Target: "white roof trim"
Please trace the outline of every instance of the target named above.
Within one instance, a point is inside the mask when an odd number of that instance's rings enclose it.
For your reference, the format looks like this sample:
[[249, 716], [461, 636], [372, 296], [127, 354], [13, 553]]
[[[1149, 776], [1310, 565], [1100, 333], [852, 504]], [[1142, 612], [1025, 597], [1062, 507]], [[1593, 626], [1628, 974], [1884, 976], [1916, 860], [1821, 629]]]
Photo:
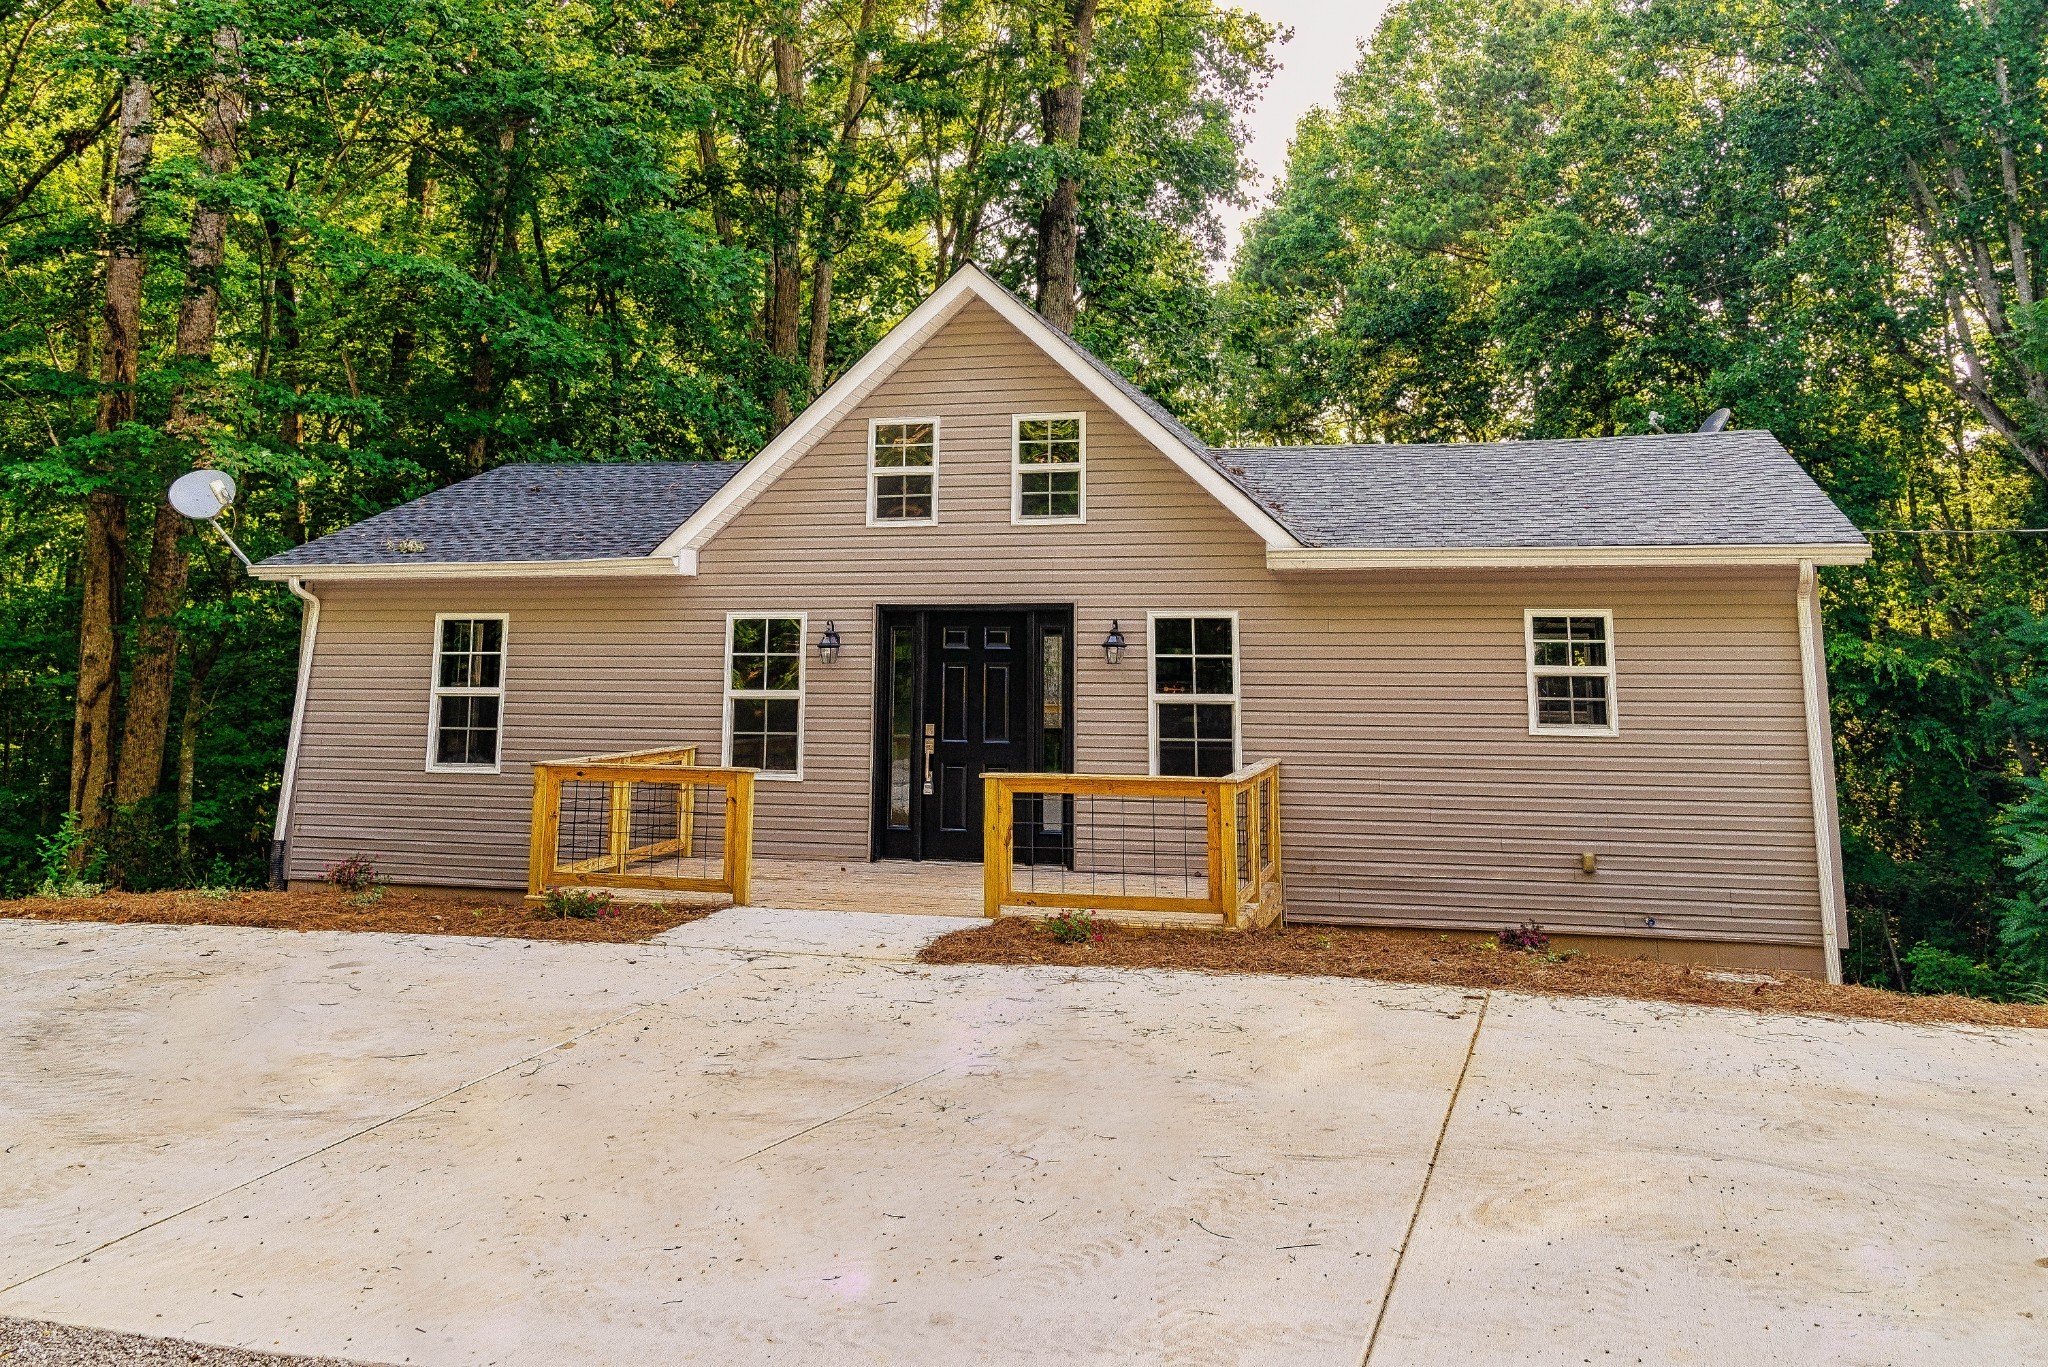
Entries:
[[981, 299], [1012, 324], [1134, 430], [1148, 440], [1272, 547], [1298, 548], [1300, 543], [1272, 516], [1078, 356], [1041, 317], [1019, 303], [978, 266], [964, 265], [844, 374], [657, 548], [655, 555], [666, 556], [701, 547], [811, 446], [814, 440], [854, 402], [893, 373], [939, 325], [952, 317], [969, 297]]
[[1293, 549], [1269, 547], [1265, 560], [1269, 570], [1447, 569], [1633, 568], [1722, 565], [1862, 564], [1872, 554], [1868, 545], [1732, 545], [1726, 546], [1623, 547], [1440, 548], [1386, 549], [1309, 548]]
[[628, 577], [695, 575], [696, 559], [694, 551], [681, 554], [563, 560], [488, 562], [438, 562], [271, 565], [260, 563], [249, 571], [253, 578], [276, 581], [299, 580], [323, 583], [342, 581], [381, 581], [456, 578]]

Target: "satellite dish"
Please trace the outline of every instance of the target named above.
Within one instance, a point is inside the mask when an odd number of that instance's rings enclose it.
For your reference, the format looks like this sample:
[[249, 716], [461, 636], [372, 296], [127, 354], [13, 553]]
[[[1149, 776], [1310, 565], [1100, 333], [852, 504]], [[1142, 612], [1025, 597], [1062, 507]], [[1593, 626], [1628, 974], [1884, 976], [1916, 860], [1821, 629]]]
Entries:
[[237, 491], [232, 478], [224, 472], [213, 470], [195, 470], [180, 477], [170, 486], [167, 497], [171, 506], [185, 518], [208, 522], [233, 503]]
[[1722, 431], [1732, 416], [1731, 410], [1725, 406], [1717, 409], [1706, 418], [1697, 429], [1697, 433], [1717, 433]]

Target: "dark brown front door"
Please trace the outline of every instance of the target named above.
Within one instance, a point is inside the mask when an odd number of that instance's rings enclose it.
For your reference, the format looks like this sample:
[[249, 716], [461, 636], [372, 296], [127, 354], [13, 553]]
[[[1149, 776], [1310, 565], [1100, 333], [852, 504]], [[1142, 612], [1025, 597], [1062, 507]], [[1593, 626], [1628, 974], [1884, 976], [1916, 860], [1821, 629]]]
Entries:
[[983, 773], [991, 771], [1061, 770], [1067, 767], [1071, 651], [1070, 611], [1043, 609], [948, 609], [885, 610], [881, 620], [878, 692], [876, 851], [881, 857], [978, 861], [982, 855]]

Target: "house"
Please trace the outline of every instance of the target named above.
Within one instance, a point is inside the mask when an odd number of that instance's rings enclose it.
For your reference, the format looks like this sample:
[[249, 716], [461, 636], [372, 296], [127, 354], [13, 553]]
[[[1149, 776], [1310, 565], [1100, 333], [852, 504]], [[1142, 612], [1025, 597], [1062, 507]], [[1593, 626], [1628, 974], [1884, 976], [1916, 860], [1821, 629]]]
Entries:
[[1584, 942], [1722, 964], [1837, 974], [1845, 917], [1814, 567], [1863, 561], [1868, 543], [1767, 432], [1745, 431], [1463, 445], [1211, 449], [1149, 398], [971, 266], [955, 275], [749, 462], [513, 466], [496, 469], [262, 562], [255, 571], [308, 597], [306, 644], [279, 834], [291, 880], [361, 851], [397, 882], [511, 889], [526, 885], [532, 764], [603, 751], [690, 744], [728, 764], [756, 767], [755, 846], [765, 858], [976, 860], [982, 853], [979, 774], [991, 769], [1214, 776], [1254, 761], [1281, 761], [1288, 919], [1426, 930], [1490, 930], [1528, 920]]

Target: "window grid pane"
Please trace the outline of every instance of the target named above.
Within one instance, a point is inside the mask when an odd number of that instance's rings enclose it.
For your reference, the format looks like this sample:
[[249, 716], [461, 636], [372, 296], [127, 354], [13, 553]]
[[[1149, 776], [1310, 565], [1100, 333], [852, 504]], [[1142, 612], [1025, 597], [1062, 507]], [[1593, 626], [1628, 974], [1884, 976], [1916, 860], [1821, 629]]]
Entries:
[[1530, 650], [1535, 725], [1548, 728], [1580, 728], [1607, 731], [1612, 729], [1611, 685], [1612, 671], [1608, 620], [1603, 616], [1580, 614], [1543, 614], [1529, 618]]
[[1016, 433], [1016, 512], [1019, 519], [1079, 519], [1082, 515], [1083, 424], [1080, 418], [1018, 418]]
[[804, 643], [802, 619], [778, 616], [733, 618], [730, 630], [731, 662], [728, 704], [733, 765], [794, 774], [799, 766], [801, 668]]
[[503, 671], [504, 622], [497, 618], [451, 618], [440, 621], [433, 675], [433, 736], [430, 766], [496, 768], [498, 757]]
[[1238, 764], [1236, 744], [1236, 688], [1233, 620], [1225, 617], [1163, 617], [1152, 619], [1153, 689], [1158, 742], [1158, 773], [1168, 776], [1222, 777], [1234, 771]]

